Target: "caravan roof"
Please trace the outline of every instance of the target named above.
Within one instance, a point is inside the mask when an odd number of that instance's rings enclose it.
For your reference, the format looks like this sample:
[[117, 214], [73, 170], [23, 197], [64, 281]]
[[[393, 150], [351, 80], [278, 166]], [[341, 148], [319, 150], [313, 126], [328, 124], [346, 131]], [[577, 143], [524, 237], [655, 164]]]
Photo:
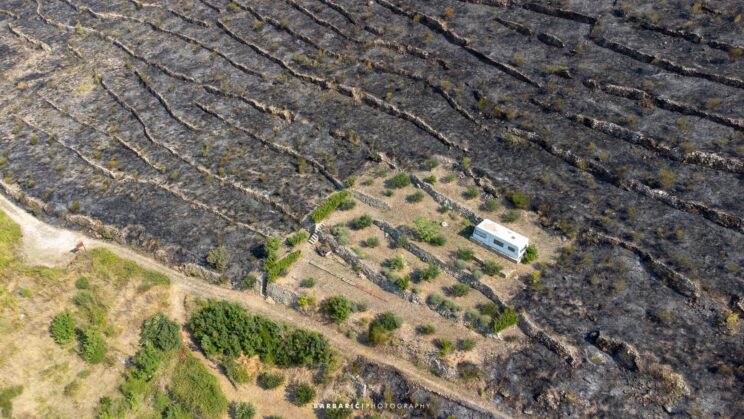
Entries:
[[488, 219], [484, 219], [481, 223], [478, 224], [476, 228], [486, 232], [493, 236], [503, 239], [506, 242], [516, 245], [520, 250], [529, 244], [528, 238], [507, 228]]

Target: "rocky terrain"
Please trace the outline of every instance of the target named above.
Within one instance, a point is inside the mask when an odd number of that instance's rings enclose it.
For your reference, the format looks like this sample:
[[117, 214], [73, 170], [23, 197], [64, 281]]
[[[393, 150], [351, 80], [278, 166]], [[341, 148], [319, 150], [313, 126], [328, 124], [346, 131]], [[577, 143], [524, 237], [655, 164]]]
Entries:
[[6, 0], [0, 7], [0, 168], [4, 193], [47, 221], [139, 247], [173, 266], [207, 265], [207, 253], [223, 245], [230, 256], [224, 275], [234, 280], [260, 267], [257, 249], [268, 236], [287, 235], [308, 223], [307, 215], [330, 192], [342, 188], [367, 160], [391, 159], [400, 168], [417, 169], [431, 154], [471, 160], [460, 169], [496, 199], [516, 190], [526, 194], [545, 226], [577, 241], [534, 281], [530, 279], [511, 303], [562, 341], [572, 355], [564, 358], [542, 344], [492, 359], [485, 394], [516, 415], [654, 416], [733, 417], [744, 415], [744, 345], [739, 317], [744, 309], [744, 65], [744, 5], [735, 1], [668, 1], [348, 0], [210, 0], [190, 1]]

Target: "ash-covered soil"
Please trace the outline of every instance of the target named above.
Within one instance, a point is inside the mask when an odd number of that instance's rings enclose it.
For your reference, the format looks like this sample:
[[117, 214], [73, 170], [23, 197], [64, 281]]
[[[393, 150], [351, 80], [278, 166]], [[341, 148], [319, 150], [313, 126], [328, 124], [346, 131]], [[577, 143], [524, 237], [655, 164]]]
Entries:
[[542, 347], [494, 360], [486, 393], [517, 414], [732, 417], [744, 415], [744, 346], [741, 323], [744, 280], [744, 6], [736, 0], [643, 2], [639, 1], [377, 0], [219, 0], [146, 2], [138, 0], [5, 0], [0, 7], [0, 165], [4, 192], [50, 222], [68, 225], [143, 248], [173, 264], [204, 263], [208, 250], [223, 244], [232, 256], [226, 274], [234, 279], [259, 266], [253, 251], [268, 236], [297, 230], [317, 203], [357, 171], [364, 161], [382, 153], [403, 167], [416, 167], [433, 154], [472, 159], [470, 174], [493, 186], [496, 196], [516, 189], [527, 194], [547, 225], [579, 240], [554, 266], [543, 267], [543, 276], [511, 302], [577, 352], [571, 363]]

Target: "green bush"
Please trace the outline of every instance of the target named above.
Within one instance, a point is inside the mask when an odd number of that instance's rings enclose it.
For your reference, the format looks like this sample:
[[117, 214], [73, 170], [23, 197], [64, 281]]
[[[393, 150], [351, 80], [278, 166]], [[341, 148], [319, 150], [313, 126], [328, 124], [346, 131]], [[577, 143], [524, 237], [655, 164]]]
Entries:
[[409, 186], [411, 183], [411, 178], [407, 173], [399, 172], [390, 179], [391, 186], [397, 189], [403, 188]]
[[430, 171], [439, 166], [439, 161], [434, 157], [433, 157], [426, 160], [425, 165], [428, 170], [430, 170]]
[[349, 198], [350, 194], [348, 190], [343, 190], [333, 194], [329, 197], [312, 213], [311, 217], [315, 223], [318, 223], [329, 216], [341, 203], [345, 201]]
[[437, 346], [439, 349], [438, 353], [440, 357], [445, 357], [451, 354], [455, 349], [455, 344], [451, 340], [444, 338], [439, 338], [437, 341]]
[[238, 401], [240, 402], [234, 402], [232, 408], [232, 415], [233, 419], [254, 419], [256, 412], [256, 410], [253, 404], [246, 402]]
[[424, 200], [425, 194], [421, 190], [417, 190], [414, 194], [410, 195], [407, 197], [407, 201], [411, 203], [418, 203]]
[[454, 173], [449, 173], [441, 178], [440, 181], [443, 183], [449, 183], [453, 181], [454, 181], [455, 177]]
[[498, 305], [492, 302], [489, 302], [484, 304], [480, 304], [478, 307], [481, 314], [490, 316], [491, 317], [496, 317], [501, 313], [500, 309]]
[[435, 175], [432, 175], [425, 178], [424, 177], [424, 182], [428, 183], [429, 184], [435, 184], [437, 181], [437, 179]]
[[64, 345], [72, 341], [75, 337], [75, 322], [70, 312], [66, 310], [54, 317], [51, 323], [50, 332], [53, 339], [58, 345]]
[[418, 280], [429, 281], [433, 280], [439, 276], [441, 272], [441, 268], [437, 265], [433, 264], [429, 264], [426, 268], [420, 269], [416, 271], [416, 277]]
[[228, 402], [215, 376], [210, 373], [204, 364], [188, 352], [184, 352], [175, 369], [169, 389], [173, 399], [183, 406], [192, 417], [210, 418], [221, 417], [228, 407]]
[[475, 348], [476, 344], [475, 340], [471, 338], [463, 338], [465, 339], [460, 339], [458, 342], [458, 346], [459, 350], [464, 351], [469, 351]]
[[244, 367], [240, 365], [236, 362], [234, 358], [228, 357], [223, 363], [223, 367], [227, 376], [231, 380], [235, 383], [241, 384], [246, 383], [250, 381], [250, 376]]
[[496, 275], [500, 273], [503, 268], [502, 266], [494, 261], [490, 260], [488, 260], [483, 262], [483, 270], [486, 274], [491, 275]]
[[350, 224], [354, 230], [360, 230], [368, 227], [372, 225], [373, 221], [372, 217], [368, 214], [364, 214], [352, 220]]
[[140, 344], [143, 346], [149, 343], [158, 349], [166, 352], [177, 348], [181, 346], [180, 326], [175, 322], [171, 320], [162, 314], [157, 314], [143, 321], [140, 334]]
[[473, 187], [469, 187], [463, 194], [463, 197], [468, 200], [473, 199], [479, 196], [481, 191], [477, 188]]
[[309, 238], [309, 235], [307, 231], [303, 230], [300, 231], [288, 237], [286, 241], [289, 246], [293, 247], [305, 241]]
[[76, 280], [75, 285], [76, 288], [81, 290], [90, 288], [90, 282], [88, 277], [82, 276]]
[[255, 275], [251, 274], [245, 274], [239, 281], [238, 279], [237, 285], [238, 289], [243, 290], [253, 289], [258, 281], [258, 279]]
[[512, 191], [507, 194], [507, 198], [510, 202], [515, 208], [524, 209], [529, 209], [531, 200], [528, 195], [520, 191]]
[[469, 260], [473, 260], [475, 257], [475, 253], [473, 249], [471, 248], [458, 248], [456, 252], [456, 257], [461, 260], [467, 261]]
[[278, 387], [283, 384], [284, 380], [284, 376], [279, 373], [263, 372], [258, 375], [257, 381], [260, 386], [265, 389], [274, 389]]
[[273, 362], [280, 367], [299, 366], [317, 366], [327, 363], [331, 356], [331, 348], [326, 338], [320, 334], [302, 329], [295, 329], [260, 316], [251, 315], [240, 305], [223, 301], [210, 300], [190, 317], [189, 326], [193, 336], [208, 357], [219, 355], [233, 357], [258, 355], [263, 362]]
[[413, 231], [417, 239], [435, 246], [443, 246], [446, 242], [446, 238], [441, 234], [440, 225], [436, 222], [419, 216], [414, 222]]
[[350, 242], [347, 229], [341, 225], [336, 225], [331, 229], [331, 233], [340, 245], [346, 245]]
[[397, 316], [390, 312], [386, 312], [379, 315], [369, 324], [368, 333], [368, 337], [369, 341], [376, 345], [379, 344], [385, 343], [389, 337], [390, 333], [401, 326], [403, 322], [402, 318]]
[[386, 264], [393, 270], [396, 271], [400, 271], [404, 269], [407, 265], [406, 261], [402, 256], [398, 255], [388, 260]]
[[132, 364], [131, 375], [135, 380], [149, 381], [153, 378], [159, 367], [165, 358], [164, 353], [156, 348], [148, 342], [148, 343], [142, 345], [142, 347], [135, 355], [132, 359]]
[[315, 286], [316, 284], [316, 280], [313, 278], [306, 278], [308, 279], [303, 279], [300, 283], [300, 287], [305, 288], [311, 288]]
[[519, 320], [519, 316], [511, 307], [507, 307], [494, 319], [493, 332], [498, 333], [513, 325], [517, 324]]
[[80, 338], [80, 353], [82, 358], [87, 362], [91, 364], [96, 364], [101, 362], [105, 359], [107, 352], [107, 346], [105, 341], [97, 329], [90, 327], [82, 331]]
[[269, 282], [274, 282], [281, 276], [286, 275], [287, 269], [299, 259], [301, 255], [301, 250], [296, 251], [292, 252], [285, 257], [279, 260], [272, 264], [267, 267], [265, 262], [264, 266], [267, 270], [267, 278]]
[[470, 291], [470, 287], [466, 285], [461, 283], [458, 283], [453, 285], [449, 288], [449, 292], [451, 296], [458, 297], [462, 297], [467, 295]]
[[379, 238], [375, 237], [368, 237], [364, 242], [365, 246], [370, 248], [374, 248], [378, 246], [379, 246], [380, 242]]
[[486, 200], [482, 206], [482, 209], [489, 212], [494, 212], [499, 209], [499, 204], [497, 200], [492, 198], [490, 198]]
[[23, 386], [14, 386], [3, 388], [0, 392], [0, 414], [4, 417], [9, 418], [13, 417], [12, 414], [12, 399], [13, 399], [23, 393]]
[[348, 199], [341, 202], [338, 207], [339, 210], [346, 211], [350, 210], [356, 207], [356, 203], [357, 202], [352, 199]]
[[531, 245], [528, 245], [522, 258], [522, 263], [527, 264], [531, 263], [532, 262], [538, 258], [538, 252], [536, 246], [533, 244], [529, 244]]
[[343, 322], [350, 316], [353, 311], [353, 303], [344, 297], [342, 296], [332, 296], [324, 300], [321, 306], [321, 309], [330, 319], [339, 324]]
[[433, 325], [427, 324], [425, 325], [421, 325], [416, 328], [416, 332], [421, 335], [431, 335], [435, 333], [435, 328]]
[[223, 273], [225, 270], [229, 262], [229, 254], [224, 246], [220, 246], [209, 250], [207, 257], [207, 261], [209, 265], [219, 273]]
[[511, 210], [501, 216], [503, 222], [508, 223], [513, 222], [519, 219], [521, 214], [517, 211]]
[[293, 401], [296, 405], [301, 406], [305, 405], [312, 401], [316, 397], [316, 392], [314, 388], [310, 384], [306, 383], [302, 383], [295, 386], [293, 397]]
[[444, 299], [444, 297], [440, 294], [435, 292], [435, 293], [430, 294], [428, 298], [427, 299], [427, 303], [431, 306], [436, 309], [437, 308], [443, 303]]

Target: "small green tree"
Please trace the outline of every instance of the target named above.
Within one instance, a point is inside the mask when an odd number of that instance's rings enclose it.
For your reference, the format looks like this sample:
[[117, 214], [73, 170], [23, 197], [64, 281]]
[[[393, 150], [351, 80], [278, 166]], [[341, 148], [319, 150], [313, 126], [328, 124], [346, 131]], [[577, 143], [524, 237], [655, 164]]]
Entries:
[[404, 269], [407, 265], [406, 261], [402, 256], [398, 255], [388, 260], [387, 263], [390, 268], [395, 271], [400, 271]]
[[411, 178], [407, 173], [399, 172], [390, 179], [390, 183], [394, 188], [398, 189], [403, 188], [411, 184]]
[[372, 225], [373, 221], [372, 217], [368, 214], [364, 214], [352, 220], [350, 224], [354, 230], [360, 230], [368, 227]]
[[439, 349], [438, 353], [440, 357], [445, 357], [451, 354], [455, 349], [455, 343], [448, 339], [444, 338], [439, 338], [437, 341], [437, 345]]
[[50, 332], [53, 339], [58, 345], [65, 345], [74, 339], [75, 335], [75, 322], [70, 312], [66, 310], [53, 318], [50, 328]]
[[97, 329], [89, 327], [82, 331], [80, 338], [80, 353], [82, 358], [87, 362], [91, 364], [97, 364], [101, 362], [105, 359], [107, 352], [107, 346], [105, 340]]
[[512, 191], [507, 194], [508, 199], [514, 207], [521, 209], [529, 209], [531, 200], [528, 195], [520, 191]]
[[342, 296], [333, 296], [324, 300], [322, 304], [322, 311], [331, 319], [335, 322], [340, 324], [348, 318], [353, 311], [353, 303], [344, 297]]
[[519, 316], [511, 307], [506, 307], [498, 316], [494, 321], [493, 329], [494, 333], [498, 333], [513, 325], [517, 324], [519, 320]]
[[220, 273], [223, 273], [225, 270], [229, 261], [229, 256], [225, 247], [223, 246], [219, 246], [212, 249], [208, 252], [207, 261], [211, 267]]
[[524, 264], [528, 264], [532, 262], [538, 258], [538, 252], [536, 247], [533, 243], [527, 246], [527, 247], [524, 254], [523, 253], [522, 261]]
[[416, 272], [416, 277], [418, 280], [429, 281], [434, 279], [439, 276], [441, 272], [441, 268], [437, 265], [433, 264], [429, 264], [426, 268], [421, 269]]
[[253, 419], [256, 413], [256, 409], [252, 403], [239, 401], [234, 403], [232, 408], [233, 412], [233, 419]]
[[257, 381], [260, 386], [265, 389], [274, 389], [280, 386], [284, 381], [284, 377], [282, 374], [278, 373], [263, 372], [259, 374]]
[[166, 352], [180, 347], [181, 343], [180, 329], [179, 325], [162, 314], [157, 314], [143, 321], [140, 334], [140, 344], [144, 345], [148, 343], [152, 344], [156, 348]]
[[470, 291], [470, 287], [466, 285], [461, 283], [457, 283], [457, 284], [452, 285], [449, 290], [450, 295], [454, 296], [455, 297], [462, 297], [467, 295]]
[[496, 275], [500, 273], [503, 268], [502, 266], [494, 261], [490, 260], [488, 260], [483, 262], [483, 270], [486, 274], [491, 275]]
[[301, 383], [296, 386], [294, 390], [293, 398], [293, 402], [299, 406], [303, 406], [310, 402], [314, 399], [316, 395], [316, 391], [310, 384], [306, 383]]

